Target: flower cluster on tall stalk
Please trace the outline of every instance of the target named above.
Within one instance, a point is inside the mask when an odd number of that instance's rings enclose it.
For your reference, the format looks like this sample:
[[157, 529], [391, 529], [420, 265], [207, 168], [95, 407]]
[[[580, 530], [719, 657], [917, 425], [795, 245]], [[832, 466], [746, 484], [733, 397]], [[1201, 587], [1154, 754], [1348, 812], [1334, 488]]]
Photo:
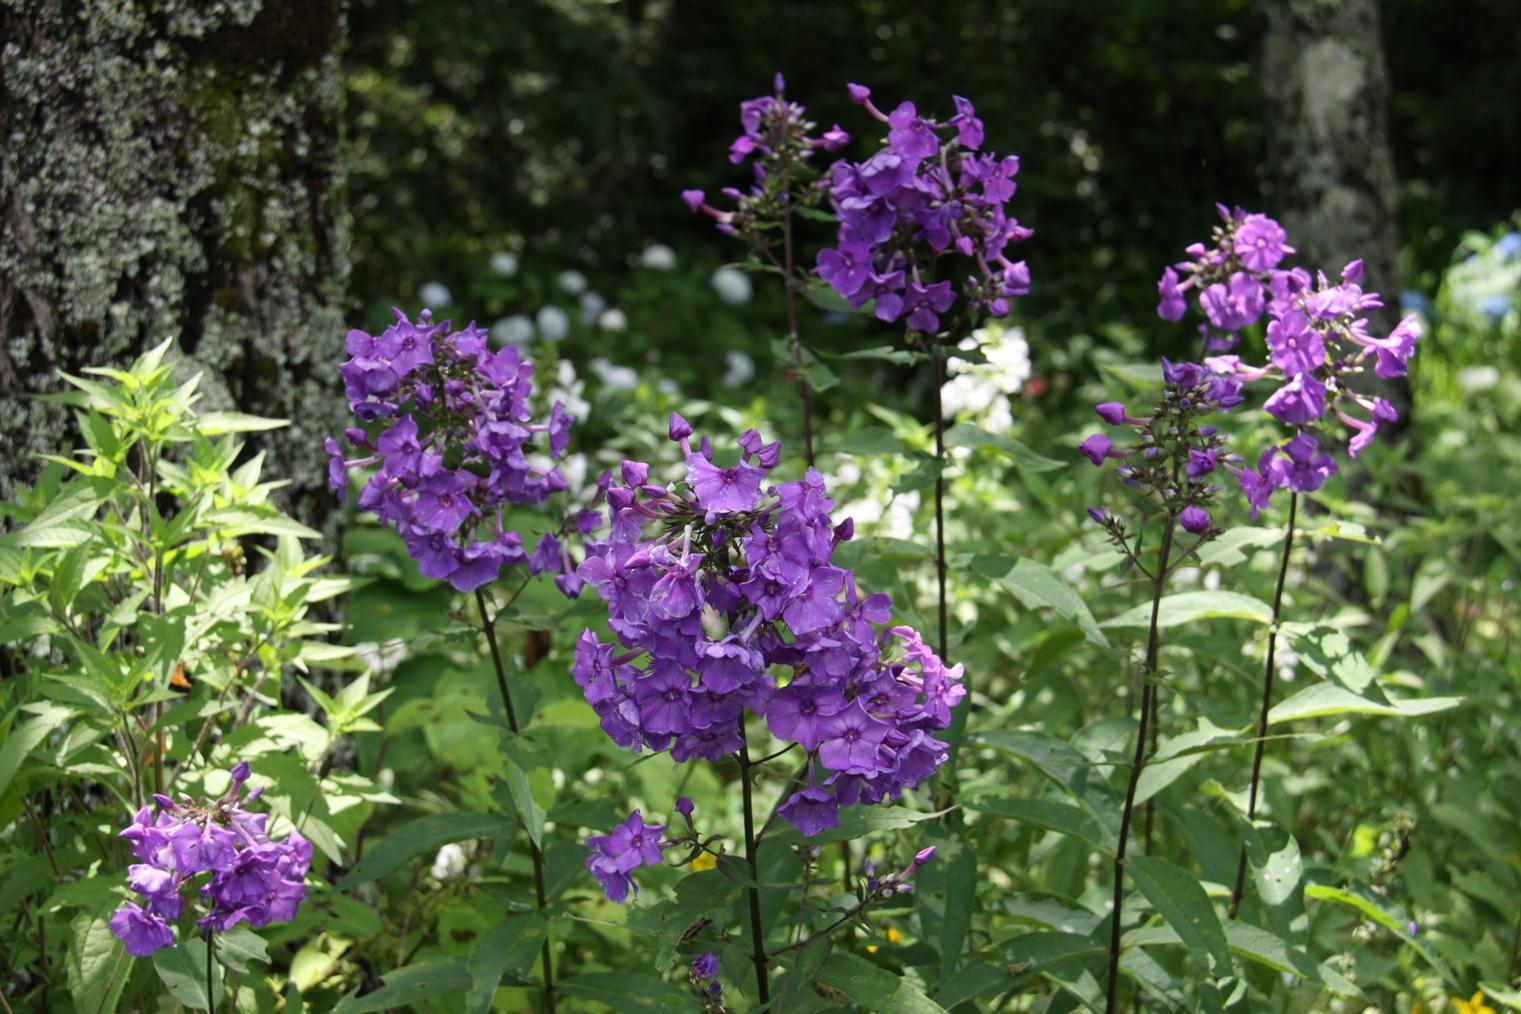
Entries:
[[[834, 244], [819, 251], [815, 270], [841, 297], [885, 322], [903, 322], [909, 341], [931, 362], [936, 469], [934, 482], [937, 610], [936, 649], [944, 656], [949, 646], [944, 494], [945, 428], [942, 396], [945, 368], [942, 345], [983, 312], [998, 319], [1009, 315], [1011, 299], [1028, 294], [1031, 274], [1025, 261], [1009, 259], [1010, 248], [1033, 234], [1008, 213], [1007, 206], [1017, 190], [1018, 157], [984, 151], [985, 129], [969, 99], [954, 95], [955, 114], [947, 119], [931, 119], [906, 100], [884, 114], [865, 85], [849, 84], [851, 99], [887, 128], [878, 150], [861, 163], [841, 159], [830, 168], [828, 192], [839, 225]], [[954, 748], [960, 742], [964, 712], [949, 735]]]
[[746, 100], [740, 104], [741, 133], [730, 146], [730, 162], [736, 165], [750, 163], [754, 182], [746, 189], [727, 187], [721, 193], [729, 206], [723, 210], [709, 203], [703, 190], [684, 190], [681, 197], [692, 211], [713, 216], [719, 230], [742, 240], [783, 278], [791, 375], [798, 388], [802, 406], [805, 456], [810, 467], [816, 462], [812, 391], [805, 373], [805, 357], [799, 329], [797, 297], [807, 280], [798, 267], [796, 230], [799, 212], [818, 209], [826, 194], [827, 183], [814, 168], [816, 152], [837, 152], [851, 140], [838, 124], [818, 135], [816, 124], [807, 119], [805, 107], [786, 98], [784, 77], [778, 72], [773, 81], [773, 94]]
[[[1222, 489], [1216, 478], [1232, 462], [1223, 433], [1201, 419], [1242, 404], [1241, 381], [1212, 373], [1195, 363], [1162, 360], [1162, 397], [1149, 415], [1132, 415], [1121, 402], [1098, 404], [1096, 412], [1108, 426], [1129, 429], [1133, 438], [1121, 448], [1103, 431], [1083, 440], [1079, 451], [1098, 467], [1115, 460], [1117, 475], [1152, 509], [1139, 528], [1104, 506], [1089, 507], [1088, 513], [1107, 533], [1111, 542], [1151, 584], [1152, 604], [1143, 664], [1138, 730], [1127, 782], [1113, 866], [1114, 886], [1107, 986], [1107, 1010], [1115, 1010], [1123, 922], [1125, 867], [1138, 784], [1149, 753], [1155, 751], [1159, 711], [1157, 682], [1160, 646], [1159, 613], [1167, 582], [1178, 564], [1219, 532], [1209, 511]], [[1156, 523], [1161, 531], [1154, 561], [1149, 566], [1142, 549], [1146, 525]], [[1193, 543], [1181, 549], [1176, 546], [1180, 529]], [[1148, 810], [1146, 838], [1150, 837]]]
[[[834, 523], [823, 475], [810, 467], [802, 480], [769, 484], [782, 450], [752, 429], [739, 438], [738, 454], [719, 461], [706, 437], [693, 446], [691, 425], [673, 413], [668, 430], [688, 462], [683, 483], [653, 484], [648, 464], [626, 460], [606, 492], [611, 528], [606, 541], [589, 542], [579, 576], [606, 601], [615, 643], [604, 643], [589, 628], [580, 635], [572, 671], [608, 736], [626, 749], [669, 752], [675, 761], [737, 759], [743, 800], [745, 858], [753, 881], [757, 878], [752, 773], [756, 765], [800, 747], [806, 757], [775, 814], [809, 837], [839, 824], [839, 807], [895, 799], [933, 774], [947, 757], [948, 745], [936, 737], [963, 696], [961, 665], [947, 667], [911, 627], [890, 627], [891, 598], [862, 592], [853, 573], [832, 560], [836, 547], [853, 536], [851, 520]], [[613, 901], [628, 898], [633, 868], [660, 862], [661, 850], [696, 838], [664, 839], [636, 813], [614, 834], [590, 839], [587, 864]], [[751, 932], [761, 996], [765, 997], [765, 959], [757, 888], [751, 886]], [[782, 748], [757, 760], [748, 741], [747, 714], [760, 719]]]
[[186, 796], [177, 801], [165, 795], [154, 795], [155, 808], [143, 807], [119, 836], [130, 843], [136, 863], [128, 867], [127, 883], [143, 902], [125, 902], [110, 918], [109, 927], [133, 957], [145, 957], [177, 943], [173, 923], [183, 917], [186, 890], [189, 886], [201, 913], [194, 924], [208, 939], [241, 923], [257, 928], [293, 919], [306, 894], [305, 879], [312, 857], [312, 845], [294, 828], [280, 841], [271, 840], [267, 832], [269, 814], [246, 809], [262, 794], [262, 787], [243, 794], [251, 770], [245, 761], [231, 769], [231, 786], [220, 798], [200, 803]]
[[[1380, 428], [1399, 419], [1389, 400], [1366, 392], [1366, 374], [1385, 379], [1404, 376], [1423, 330], [1418, 315], [1409, 313], [1384, 337], [1371, 333], [1367, 315], [1384, 307], [1380, 294], [1362, 289], [1364, 269], [1360, 259], [1346, 265], [1335, 282], [1300, 267], [1284, 266], [1285, 257], [1295, 252], [1284, 229], [1269, 216], [1218, 206], [1223, 223], [1215, 228], [1212, 245], [1194, 244], [1187, 249], [1189, 259], [1165, 270], [1159, 282], [1159, 316], [1178, 321], [1186, 314], [1191, 292], [1207, 321], [1200, 326], [1212, 355], [1204, 361], [1212, 373], [1244, 383], [1266, 381], [1277, 385], [1262, 407], [1291, 433], [1262, 451], [1255, 466], [1231, 465], [1255, 519], [1280, 488], [1289, 491], [1289, 511], [1272, 605], [1263, 687], [1248, 790], [1247, 822], [1255, 821], [1275, 670], [1277, 636], [1300, 496], [1318, 490], [1339, 468], [1333, 450], [1345, 435], [1347, 454], [1354, 459], [1371, 443]], [[1240, 330], [1265, 318], [1265, 363], [1249, 363], [1229, 351], [1238, 343]], [[1234, 917], [1243, 898], [1247, 856], [1242, 844], [1228, 911]]]
[[[329, 483], [336, 496], [348, 492], [350, 470], [374, 468], [359, 494], [359, 506], [399, 533], [423, 575], [447, 581], [458, 591], [473, 593], [481, 630], [488, 647], [509, 732], [516, 738], [523, 730], [511, 693], [496, 630], [498, 620], [523, 586], [494, 614], [487, 589], [508, 565], [527, 564], [527, 577], [554, 572], [556, 585], [567, 597], [578, 597], [582, 584], [564, 536], [574, 529], [584, 534], [597, 524], [597, 511], [587, 507], [541, 537], [530, 553], [519, 533], [506, 527], [505, 512], [514, 505], [537, 504], [568, 487], [556, 461], [566, 454], [574, 418], [557, 399], [543, 421], [533, 419], [533, 367], [511, 346], [492, 352], [486, 332], [472, 323], [457, 332], [424, 310], [415, 324], [397, 309], [395, 323], [377, 336], [355, 329], [346, 336], [347, 361], [339, 368], [352, 411], [360, 425], [344, 431], [349, 444], [365, 453], [347, 460], [336, 440], [328, 438]], [[547, 935], [541, 949], [544, 1007], [552, 1013], [556, 1006], [551, 944]], [[548, 907], [543, 852], [529, 836], [537, 909]]]
[[[560, 589], [573, 597], [579, 590], [568, 551], [551, 532], [529, 554], [519, 534], [505, 527], [502, 514], [510, 505], [535, 504], [566, 488], [565, 478], [551, 460], [564, 455], [574, 419], [557, 399], [545, 421], [534, 421], [531, 405], [533, 367], [513, 347], [491, 352], [485, 331], [471, 324], [456, 332], [424, 310], [415, 324], [397, 309], [395, 323], [377, 336], [356, 329], [347, 333], [346, 348], [351, 357], [339, 367], [350, 406], [359, 424], [344, 431], [347, 442], [361, 454], [347, 459], [336, 439], [328, 438], [329, 484], [337, 496], [347, 494], [350, 471], [375, 467], [359, 493], [359, 506], [399, 533], [423, 575], [447, 581], [458, 591], [472, 591], [497, 579], [505, 565], [526, 563], [532, 573], [557, 572]], [[535, 451], [537, 439], [547, 455]]]

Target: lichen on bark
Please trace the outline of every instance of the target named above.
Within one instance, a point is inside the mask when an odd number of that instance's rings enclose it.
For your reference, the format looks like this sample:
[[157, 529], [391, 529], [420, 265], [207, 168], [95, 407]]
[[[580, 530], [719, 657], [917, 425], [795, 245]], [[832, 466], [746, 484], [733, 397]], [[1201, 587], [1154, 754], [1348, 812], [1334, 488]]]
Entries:
[[169, 335], [177, 337], [185, 371], [204, 370], [210, 403], [292, 420], [292, 426], [260, 439], [270, 454], [269, 469], [296, 480], [297, 495], [316, 511], [323, 476], [321, 438], [337, 424], [342, 403], [333, 393], [348, 270], [339, 145], [339, 47], [343, 25], [338, 0], [94, 0], [0, 0], [0, 426], [9, 442], [0, 464], [0, 498], [36, 471], [35, 453], [72, 446], [71, 424], [58, 408], [25, 395], [59, 388], [58, 371], [122, 362]]

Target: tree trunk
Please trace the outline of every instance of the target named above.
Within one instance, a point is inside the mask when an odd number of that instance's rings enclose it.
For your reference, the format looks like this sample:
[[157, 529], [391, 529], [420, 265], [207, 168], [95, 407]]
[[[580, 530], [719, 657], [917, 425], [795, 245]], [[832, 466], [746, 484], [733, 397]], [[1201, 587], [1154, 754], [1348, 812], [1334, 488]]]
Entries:
[[[1346, 263], [1361, 257], [1366, 271], [1364, 286], [1381, 292], [1388, 306], [1372, 323], [1387, 332], [1396, 322], [1400, 289], [1396, 182], [1388, 128], [1390, 87], [1383, 49], [1377, 0], [1263, 0], [1266, 20], [1261, 77], [1265, 94], [1268, 163], [1275, 200], [1273, 206], [1305, 262], [1334, 277]], [[1370, 380], [1405, 416], [1410, 404], [1408, 384]]]
[[144, 348], [176, 335], [186, 375], [203, 369], [206, 405], [286, 418], [294, 425], [258, 439], [269, 452], [268, 476], [292, 478], [307, 493], [322, 488], [322, 436], [339, 424], [342, 398], [333, 392], [343, 333], [341, 304], [347, 278], [346, 227], [340, 196], [338, 51], [343, 25], [339, 0], [97, 0], [0, 0], [0, 426], [7, 448], [0, 460], [0, 498], [36, 473], [35, 453], [75, 447], [71, 420], [56, 407], [24, 396], [61, 387], [56, 371], [126, 362]]

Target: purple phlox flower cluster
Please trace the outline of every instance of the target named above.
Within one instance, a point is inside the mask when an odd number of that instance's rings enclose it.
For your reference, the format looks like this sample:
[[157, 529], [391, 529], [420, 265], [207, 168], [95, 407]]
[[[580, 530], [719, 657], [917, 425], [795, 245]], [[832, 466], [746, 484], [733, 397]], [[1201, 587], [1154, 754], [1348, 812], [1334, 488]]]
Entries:
[[[1264, 451], [1256, 467], [1232, 468], [1256, 515], [1278, 488], [1311, 493], [1337, 470], [1334, 458], [1320, 450], [1321, 440], [1309, 432], [1334, 416], [1349, 430], [1348, 453], [1355, 458], [1374, 438], [1380, 426], [1398, 421], [1397, 412], [1386, 399], [1357, 392], [1350, 378], [1370, 368], [1380, 378], [1404, 377], [1423, 328], [1416, 313], [1405, 316], [1384, 338], [1370, 334], [1368, 315], [1384, 306], [1379, 294], [1362, 288], [1364, 269], [1360, 259], [1345, 266], [1336, 282], [1283, 262], [1293, 251], [1282, 228], [1267, 216], [1219, 207], [1225, 224], [1216, 228], [1214, 247], [1196, 244], [1188, 249], [1191, 260], [1166, 270], [1160, 283], [1160, 316], [1176, 321], [1186, 312], [1185, 290], [1196, 289], [1200, 306], [1212, 326], [1228, 334], [1228, 340], [1212, 339], [1211, 352], [1224, 353], [1236, 344], [1238, 330], [1265, 317], [1266, 363], [1253, 366], [1235, 355], [1217, 354], [1204, 359], [1211, 373], [1246, 383], [1267, 379], [1279, 385], [1262, 406], [1273, 418], [1297, 431], [1288, 441]], [[1179, 283], [1178, 270], [1189, 276]]]
[[746, 100], [740, 104], [741, 133], [730, 146], [730, 162], [736, 165], [752, 163], [753, 183], [747, 190], [726, 186], [721, 193], [732, 205], [732, 210], [722, 210], [708, 203], [704, 190], [683, 190], [682, 199], [693, 212], [713, 216], [721, 232], [754, 238], [757, 228], [777, 220], [785, 211], [818, 203], [823, 193], [807, 169], [815, 151], [835, 152], [849, 143], [849, 136], [838, 124], [816, 136], [817, 125], [807, 119], [805, 107], [785, 98], [785, 81], [779, 72], [773, 82], [773, 94]]
[[330, 487], [340, 496], [347, 491], [349, 470], [377, 466], [359, 494], [359, 505], [400, 534], [422, 573], [467, 592], [498, 578], [502, 566], [526, 562], [533, 573], [555, 572], [562, 591], [572, 596], [580, 590], [568, 551], [551, 532], [529, 554], [519, 534], [504, 527], [503, 510], [510, 505], [536, 504], [567, 487], [559, 468], [550, 463], [566, 452], [573, 418], [557, 400], [545, 420], [535, 422], [530, 404], [533, 368], [511, 346], [495, 352], [488, 348], [486, 332], [473, 324], [454, 332], [447, 321], [435, 324], [426, 309], [415, 324], [397, 309], [395, 323], [379, 335], [350, 330], [345, 343], [351, 358], [340, 367], [351, 409], [361, 425], [345, 430], [346, 440], [361, 454], [347, 459], [335, 438], [327, 439]]
[[[1117, 472], [1124, 481], [1174, 517], [1185, 531], [1205, 539], [1216, 532], [1207, 509], [1220, 489], [1213, 477], [1217, 469], [1237, 460], [1225, 452], [1226, 437], [1214, 426], [1198, 424], [1199, 418], [1217, 411], [1227, 411], [1243, 402], [1241, 381], [1235, 377], [1212, 373], [1194, 362], [1175, 363], [1162, 359], [1164, 386], [1158, 405], [1150, 416], [1132, 416], [1121, 402], [1107, 402], [1096, 406], [1096, 413], [1109, 426], [1131, 428], [1135, 438], [1125, 449], [1117, 448], [1107, 433], [1092, 434], [1081, 443], [1078, 450], [1098, 467], [1108, 459], [1118, 460]], [[1127, 546], [1124, 522], [1102, 507], [1093, 507], [1087, 512], [1122, 548]]]
[[1158, 284], [1159, 316], [1175, 322], [1186, 314], [1188, 293], [1193, 292], [1207, 320], [1205, 352], [1225, 352], [1237, 344], [1240, 330], [1259, 321], [1270, 303], [1290, 287], [1309, 282], [1302, 270], [1282, 270], [1279, 266], [1286, 256], [1295, 252], [1280, 224], [1266, 215], [1216, 205], [1223, 221], [1213, 231], [1212, 244], [1194, 243], [1187, 248], [1188, 260], [1166, 268]]
[[204, 932], [222, 932], [244, 922], [256, 928], [293, 919], [306, 892], [304, 880], [312, 858], [312, 845], [294, 829], [282, 841], [271, 841], [266, 832], [268, 815], [244, 809], [263, 791], [257, 788], [243, 796], [243, 786], [250, 774], [246, 761], [232, 768], [233, 785], [223, 797], [203, 806], [187, 799], [180, 803], [156, 794], [157, 813], [144, 806], [119, 836], [131, 843], [136, 863], [128, 867], [128, 884], [143, 903], [126, 902], [109, 919], [109, 927], [134, 957], [144, 957], [177, 942], [172, 924], [182, 916], [185, 888], [207, 873], [196, 894], [205, 910], [195, 923]]
[[[673, 414], [670, 432], [687, 457], [686, 480], [668, 487], [650, 483], [648, 464], [626, 460], [606, 493], [612, 529], [606, 541], [590, 542], [578, 575], [605, 600], [616, 643], [604, 643], [590, 630], [582, 632], [571, 671], [610, 737], [626, 749], [668, 751], [678, 762], [700, 757], [714, 762], [744, 749], [743, 726], [746, 711], [764, 718], [773, 737], [800, 746], [810, 755], [807, 776], [779, 812], [808, 836], [838, 824], [838, 806], [892, 799], [929, 776], [947, 756], [947, 745], [932, 734], [948, 726], [952, 709], [964, 697], [961, 665], [947, 667], [910, 627], [884, 629], [892, 614], [888, 595], [860, 593], [854, 573], [833, 563], [834, 549], [853, 535], [852, 521], [833, 522], [823, 476], [812, 468], [801, 480], [770, 485], [767, 475], [780, 459], [780, 447], [751, 430], [740, 437], [738, 460], [720, 463], [706, 438], [693, 449], [691, 426]], [[789, 673], [779, 686], [775, 668]]]
[[903, 102], [887, 114], [873, 104], [869, 89], [851, 84], [851, 97], [888, 128], [882, 147], [864, 162], [838, 161], [830, 168], [828, 189], [839, 223], [836, 245], [819, 251], [815, 271], [855, 308], [873, 301], [873, 315], [888, 323], [903, 318], [911, 330], [934, 334], [958, 297], [958, 285], [949, 278], [937, 279], [936, 268], [941, 256], [954, 253], [971, 262], [973, 271], [959, 281], [959, 294], [997, 318], [1009, 314], [1009, 299], [1028, 294], [1031, 277], [1025, 261], [1010, 261], [1007, 248], [1033, 234], [1005, 210], [1017, 187], [1018, 158], [983, 151], [984, 129], [970, 101], [954, 96], [956, 115], [941, 121], [921, 115], [912, 102]]

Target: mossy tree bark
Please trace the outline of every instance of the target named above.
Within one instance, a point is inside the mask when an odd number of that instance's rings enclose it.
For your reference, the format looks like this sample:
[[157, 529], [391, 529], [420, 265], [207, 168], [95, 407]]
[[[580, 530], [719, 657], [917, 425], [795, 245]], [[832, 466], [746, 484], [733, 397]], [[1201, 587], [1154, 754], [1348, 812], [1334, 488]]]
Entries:
[[[1305, 261], [1333, 276], [1348, 262], [1361, 257], [1366, 268], [1365, 285], [1383, 293], [1387, 307], [1373, 323], [1386, 331], [1396, 323], [1400, 285], [1396, 179], [1389, 133], [1390, 82], [1384, 54], [1378, 0], [1263, 0], [1266, 29], [1263, 44], [1261, 77], [1265, 95], [1268, 163], [1274, 195], [1273, 207]], [[1408, 383], [1375, 382], [1405, 417], [1410, 404]]]
[[266, 474], [295, 478], [298, 493], [323, 486], [321, 437], [337, 425], [343, 401], [334, 392], [347, 264], [340, 163], [338, 51], [344, 27], [339, 0], [0, 0], [0, 426], [8, 445], [0, 460], [0, 497], [36, 474], [35, 452], [73, 447], [72, 423], [61, 411], [24, 395], [60, 387], [56, 371], [119, 363], [170, 335], [178, 337], [186, 374], [201, 368], [210, 405], [291, 419], [292, 427], [259, 438], [271, 455]]

